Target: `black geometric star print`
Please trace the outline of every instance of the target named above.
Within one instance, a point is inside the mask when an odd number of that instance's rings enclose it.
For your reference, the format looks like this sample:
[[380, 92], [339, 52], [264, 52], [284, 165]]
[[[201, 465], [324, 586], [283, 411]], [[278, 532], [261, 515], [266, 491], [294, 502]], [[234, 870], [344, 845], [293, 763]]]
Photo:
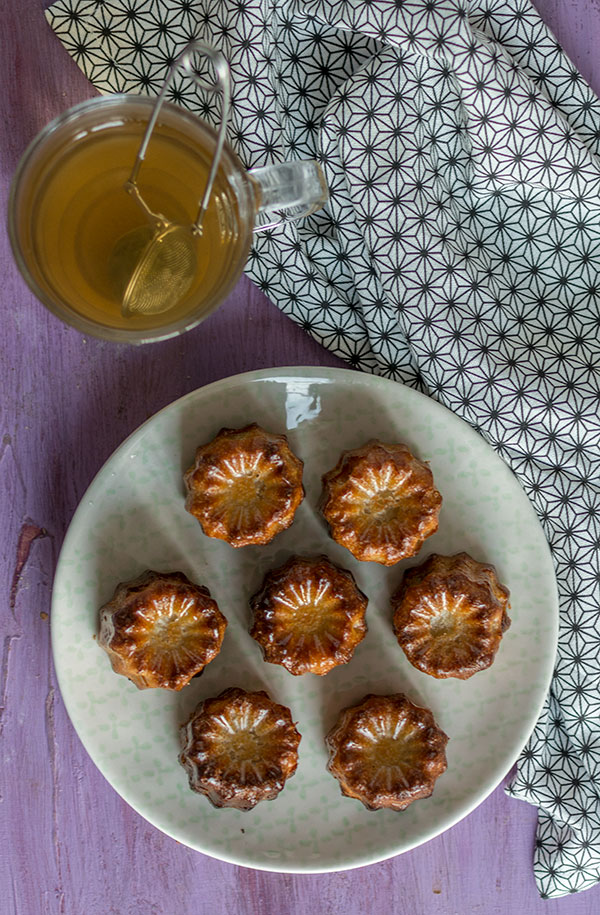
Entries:
[[[558, 896], [592, 886], [600, 876], [600, 357], [600, 104], [526, 0], [210, 0], [57, 0], [46, 16], [70, 53], [99, 91], [155, 94], [177, 52], [194, 37], [218, 46], [230, 60], [234, 93], [229, 138], [248, 167], [289, 159], [317, 157], [325, 168], [331, 196], [327, 208], [302, 222], [259, 235], [247, 266], [247, 274], [301, 327], [352, 365], [419, 388], [471, 423], [514, 470], [537, 510], [554, 556], [561, 606], [559, 650], [549, 696], [508, 792], [539, 807], [534, 870], [542, 896]], [[175, 83], [173, 98], [209, 119], [218, 119], [218, 108], [183, 80]]]

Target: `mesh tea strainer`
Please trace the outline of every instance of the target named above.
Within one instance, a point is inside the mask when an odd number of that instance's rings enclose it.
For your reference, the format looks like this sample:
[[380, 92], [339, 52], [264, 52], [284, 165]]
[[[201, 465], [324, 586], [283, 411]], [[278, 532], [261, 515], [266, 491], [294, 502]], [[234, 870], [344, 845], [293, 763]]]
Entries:
[[[229, 66], [221, 53], [198, 40], [189, 44], [175, 60], [158, 96], [125, 189], [135, 200], [148, 218], [148, 224], [137, 227], [124, 235], [116, 242], [111, 255], [111, 267], [123, 290], [121, 308], [123, 316], [159, 314], [173, 308], [182, 300], [193, 282], [197, 265], [196, 242], [202, 233], [202, 223], [210, 198], [224, 143], [231, 96]], [[199, 206], [195, 222], [190, 225], [181, 225], [150, 209], [140, 193], [137, 181], [159, 113], [175, 73], [183, 69], [193, 81], [202, 88], [211, 92], [220, 91], [222, 100], [221, 120], [214, 153], [205, 188]], [[214, 85], [208, 84], [198, 76], [192, 62], [196, 54], [205, 55], [212, 63], [217, 79]]]

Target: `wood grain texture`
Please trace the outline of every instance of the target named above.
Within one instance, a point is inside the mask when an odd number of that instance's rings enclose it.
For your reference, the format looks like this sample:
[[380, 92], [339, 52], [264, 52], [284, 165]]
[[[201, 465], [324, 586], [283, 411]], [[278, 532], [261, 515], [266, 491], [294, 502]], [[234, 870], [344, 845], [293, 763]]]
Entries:
[[[66, 527], [88, 483], [116, 446], [147, 417], [179, 396], [218, 378], [252, 369], [285, 364], [342, 364], [299, 330], [244, 278], [222, 308], [199, 328], [180, 339], [134, 349], [88, 339], [62, 325], [36, 302], [17, 274], [4, 233], [0, 238], [0, 272], [4, 327], [0, 366], [3, 389], [0, 455], [2, 530], [2, 664], [0, 679], [0, 912], [12, 915], [289, 915], [356, 913], [423, 915], [521, 915], [592, 915], [600, 910], [600, 888], [561, 900], [541, 902], [530, 871], [536, 814], [528, 805], [505, 798], [501, 786], [471, 815], [439, 838], [395, 859], [356, 871], [320, 876], [292, 876], [263, 873], [224, 864], [181, 846], [152, 827], [127, 806], [105, 782], [81, 746], [66, 715], [52, 668], [48, 616], [53, 570]], [[44, 23], [41, 0], [3, 0], [0, 34], [1, 101], [0, 156], [2, 202], [6, 200], [10, 176], [25, 145], [49, 119], [69, 105], [91, 95], [93, 91]], [[537, 0], [537, 6], [588, 79], [599, 88], [600, 0]]]

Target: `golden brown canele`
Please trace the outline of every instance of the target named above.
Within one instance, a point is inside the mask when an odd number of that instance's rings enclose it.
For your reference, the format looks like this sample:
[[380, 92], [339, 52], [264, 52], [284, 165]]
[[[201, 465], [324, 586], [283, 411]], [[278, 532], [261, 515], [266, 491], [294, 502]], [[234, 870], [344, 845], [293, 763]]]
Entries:
[[408, 570], [392, 599], [394, 629], [398, 640], [408, 659], [417, 669], [437, 678], [452, 677], [466, 679], [492, 664], [504, 633], [510, 625], [508, 613], [510, 591], [498, 581], [494, 566], [478, 562], [466, 553], [462, 552], [452, 556], [431, 555], [424, 563]]
[[414, 801], [431, 795], [437, 778], [447, 769], [445, 749], [449, 737], [436, 725], [432, 712], [415, 705], [403, 693], [384, 696], [369, 694], [355, 706], [345, 709], [326, 738], [329, 754], [328, 770], [339, 781], [342, 795], [360, 800], [370, 810], [384, 809], [403, 810]]
[[127, 677], [140, 689], [157, 687], [172, 690], [180, 690], [210, 662], [220, 651], [227, 622], [207, 588], [193, 583], [181, 572], [160, 573], [148, 570], [135, 579], [121, 583], [117, 586], [112, 599], [100, 609], [99, 643], [109, 656], [114, 671]]
[[255, 618], [249, 634], [261, 645], [265, 661], [281, 665], [296, 676], [309, 672], [320, 675], [328, 673], [332, 668], [350, 661], [356, 647], [366, 634], [365, 613], [368, 601], [366, 597], [358, 588], [351, 573], [336, 566], [325, 556], [307, 558], [294, 556], [280, 567], [268, 573], [259, 592], [252, 597], [250, 603]]
[[359, 448], [342, 453], [337, 465], [323, 476], [323, 488], [320, 507], [333, 539], [346, 548], [359, 560], [376, 562], [389, 566], [417, 553], [425, 539], [436, 532], [442, 499], [434, 485], [432, 472], [427, 465], [414, 456], [405, 444], [387, 444], [373, 440]]
[[230, 807], [242, 810], [249, 810], [262, 800], [272, 800], [281, 792], [287, 779], [295, 773], [298, 761], [298, 748], [301, 738], [292, 719], [290, 709], [276, 703], [263, 691], [249, 692], [236, 687], [227, 689], [217, 697], [207, 699], [200, 703], [188, 721], [180, 730], [181, 745], [180, 762], [187, 771], [191, 790], [206, 796], [215, 807]]
[[197, 449], [194, 464], [184, 475], [187, 492], [185, 507], [199, 522], [206, 535], [226, 541], [234, 547], [269, 543], [276, 534], [290, 527], [296, 511], [304, 496], [302, 482], [303, 462], [292, 453], [285, 435], [269, 433], [254, 423], [240, 429], [222, 429], [213, 440]]

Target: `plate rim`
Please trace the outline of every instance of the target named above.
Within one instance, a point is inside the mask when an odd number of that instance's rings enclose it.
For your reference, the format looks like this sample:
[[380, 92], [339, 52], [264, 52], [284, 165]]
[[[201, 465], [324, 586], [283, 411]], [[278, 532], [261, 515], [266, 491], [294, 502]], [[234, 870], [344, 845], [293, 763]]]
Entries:
[[502, 462], [517, 483], [546, 544], [548, 558], [553, 571], [552, 608], [552, 649], [546, 661], [545, 684], [534, 710], [530, 715], [531, 724], [524, 743], [518, 749], [507, 770], [507, 775], [517, 761], [540, 717], [552, 679], [558, 642], [560, 614], [556, 576], [549, 545], [535, 509], [520, 480], [510, 466], [485, 438], [460, 416], [433, 398], [403, 383], [377, 375], [343, 367], [293, 365], [253, 370], [223, 377], [186, 393], [167, 404], [151, 415], [126, 436], [104, 461], [85, 489], [69, 522], [58, 556], [53, 576], [51, 602], [51, 644], [53, 665], [62, 700], [70, 722], [87, 755], [101, 776], [122, 801], [160, 832], [193, 850], [225, 863], [265, 872], [296, 874], [317, 874], [342, 872], [376, 864], [413, 850], [446, 832], [468, 816], [490, 796], [506, 776], [493, 776], [471, 802], [462, 807], [455, 816], [444, 818], [443, 826], [411, 841], [400, 849], [393, 848], [382, 854], [372, 854], [365, 859], [331, 866], [314, 864], [300, 865], [287, 861], [251, 862], [221, 850], [213, 851], [189, 842], [177, 828], [170, 830], [159, 826], [118, 790], [93, 757], [84, 738], [74, 723], [70, 710], [71, 698], [64, 688], [58, 660], [58, 623], [53, 624], [58, 615], [56, 587], [80, 515], [85, 515], [89, 493], [103, 473], [108, 463], [129, 447], [129, 443], [141, 434], [146, 426], [153, 422], [166, 411], [183, 407], [186, 401], [205, 395], [209, 396], [214, 389], [226, 389], [241, 384], [265, 381], [310, 380], [329, 383], [344, 379], [377, 387], [401, 387], [410, 398], [426, 400], [430, 410], [448, 414], [465, 427], [465, 431], [487, 446], [495, 457]]

